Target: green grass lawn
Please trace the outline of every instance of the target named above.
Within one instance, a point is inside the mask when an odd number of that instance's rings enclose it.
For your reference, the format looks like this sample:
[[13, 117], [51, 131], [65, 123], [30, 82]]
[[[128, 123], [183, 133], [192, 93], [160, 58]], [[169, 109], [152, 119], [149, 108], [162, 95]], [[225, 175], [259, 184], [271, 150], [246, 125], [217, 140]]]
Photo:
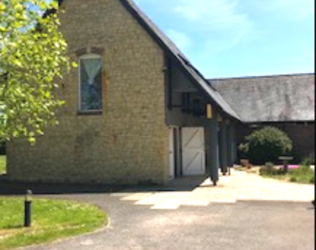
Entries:
[[6, 156], [0, 156], [0, 175], [6, 173]]
[[301, 168], [297, 169], [290, 170], [288, 176], [290, 181], [293, 182], [301, 183], [306, 184], [315, 184], [315, 171], [309, 167], [299, 167]]
[[303, 184], [315, 184], [315, 171], [308, 166], [308, 167], [301, 166], [300, 168], [296, 169], [292, 169], [286, 174], [285, 174], [278, 170], [272, 171], [264, 171], [266, 170], [261, 171], [261, 175], [264, 177], [271, 178], [292, 182]]
[[234, 168], [235, 170], [240, 171], [256, 174], [260, 174], [262, 177], [267, 178], [271, 178], [280, 180], [285, 181], [298, 183], [303, 184], [315, 184], [315, 171], [309, 167], [301, 167], [297, 169], [291, 169], [288, 174], [283, 174], [279, 169], [275, 168], [274, 169], [269, 171], [265, 170], [265, 167], [254, 167], [251, 169], [247, 169], [243, 167], [238, 167]]
[[107, 224], [107, 217], [101, 210], [94, 206], [85, 204], [80, 204], [75, 202], [37, 199], [33, 200], [33, 218], [32, 227], [28, 229], [23, 228], [23, 215], [24, 203], [23, 199], [11, 198], [0, 198], [0, 250], [9, 249], [31, 245], [50, 242], [59, 239], [91, 232]]

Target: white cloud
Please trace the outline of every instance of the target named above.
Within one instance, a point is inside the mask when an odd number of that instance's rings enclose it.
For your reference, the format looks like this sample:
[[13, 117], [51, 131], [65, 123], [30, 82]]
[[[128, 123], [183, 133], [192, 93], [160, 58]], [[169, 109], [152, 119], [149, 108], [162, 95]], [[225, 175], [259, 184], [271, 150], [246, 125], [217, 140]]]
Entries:
[[159, 24], [171, 39], [192, 61], [194, 65], [206, 72], [208, 72], [203, 65], [209, 65], [209, 61], [213, 58], [233, 49], [246, 39], [249, 39], [249, 34], [253, 29], [253, 24], [248, 15], [240, 10], [240, 0], [151, 0], [135, 0], [140, 4], [144, 10], [151, 10], [148, 14], [155, 22]]
[[191, 46], [192, 42], [190, 38], [185, 34], [171, 29], [167, 31], [167, 33], [168, 37], [180, 48], [178, 49], [184, 50], [188, 49]]
[[183, 27], [199, 34], [199, 37], [204, 40], [203, 43], [204, 50], [209, 56], [233, 49], [236, 46], [241, 42], [250, 31], [252, 27], [252, 23], [248, 15], [243, 13], [238, 9], [239, 5], [239, 0], [196, 0], [192, 1], [184, 0], [175, 0], [176, 2], [174, 9], [173, 8], [175, 14], [183, 20]]
[[237, 8], [239, 3], [238, 0], [196, 0], [192, 1], [184, 0], [177, 0], [177, 5], [174, 10], [176, 14], [179, 14], [189, 22], [199, 22], [199, 26], [197, 26], [198, 30], [201, 26], [205, 29], [218, 29], [234, 27], [244, 28], [248, 28], [250, 22], [247, 15], [242, 13], [238, 12]]

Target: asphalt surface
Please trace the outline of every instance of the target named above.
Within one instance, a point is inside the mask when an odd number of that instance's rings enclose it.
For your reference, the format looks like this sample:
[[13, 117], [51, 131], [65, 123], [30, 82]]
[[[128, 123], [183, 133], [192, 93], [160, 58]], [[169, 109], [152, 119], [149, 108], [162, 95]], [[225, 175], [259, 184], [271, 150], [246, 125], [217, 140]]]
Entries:
[[96, 204], [108, 213], [110, 220], [110, 226], [95, 233], [46, 245], [27, 248], [29, 250], [200, 250], [204, 249], [217, 250], [315, 250], [315, 212], [313, 206], [309, 203], [258, 202], [239, 202], [235, 204], [212, 204], [207, 207], [182, 207], [176, 210], [151, 210], [149, 206], [136, 206], [131, 202], [122, 202], [118, 197], [114, 197], [107, 194], [88, 194], [80, 195], [50, 196], [54, 198], [71, 199]]

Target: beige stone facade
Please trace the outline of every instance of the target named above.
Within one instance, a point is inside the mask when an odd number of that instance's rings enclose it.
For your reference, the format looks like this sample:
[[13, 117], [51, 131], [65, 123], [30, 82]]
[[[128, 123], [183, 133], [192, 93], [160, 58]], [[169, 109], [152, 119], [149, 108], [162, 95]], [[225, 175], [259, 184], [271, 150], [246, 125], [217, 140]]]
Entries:
[[69, 44], [69, 52], [72, 59], [77, 60], [79, 54], [94, 52], [101, 53], [103, 61], [103, 114], [92, 114], [88, 115], [78, 114], [79, 98], [79, 76], [78, 69], [73, 69], [70, 75], [66, 75], [63, 83], [62, 96], [66, 103], [59, 115], [60, 126], [47, 128], [46, 135], [38, 139], [35, 147], [30, 147], [26, 142], [20, 141], [11, 142], [8, 146], [8, 176], [14, 180], [53, 182], [124, 184], [156, 183], [161, 184], [168, 180], [168, 128], [165, 122], [165, 101], [164, 52], [123, 6], [116, 0], [66, 0], [62, 7], [67, 11], [61, 15], [62, 29]]

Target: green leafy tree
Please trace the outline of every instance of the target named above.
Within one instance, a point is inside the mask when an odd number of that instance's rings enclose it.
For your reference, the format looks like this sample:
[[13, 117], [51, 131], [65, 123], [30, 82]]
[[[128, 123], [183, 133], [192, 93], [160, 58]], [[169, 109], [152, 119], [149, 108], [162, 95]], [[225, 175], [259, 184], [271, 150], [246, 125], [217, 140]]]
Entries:
[[272, 162], [276, 163], [279, 157], [288, 154], [290, 154], [293, 148], [293, 143], [289, 137], [286, 133], [276, 128], [272, 127], [267, 127], [256, 131], [247, 137], [245, 143], [240, 145], [239, 149], [243, 154], [245, 156], [250, 159], [253, 164], [264, 164], [267, 162]]
[[52, 11], [43, 18], [43, 14], [48, 10], [58, 10], [58, 5], [57, 1], [53, 1], [49, 4], [47, 0], [0, 0], [0, 139], [9, 140], [13, 138], [27, 137], [31, 143], [35, 142], [35, 136], [42, 135], [45, 128], [48, 124], [56, 124], [56, 110], [64, 103], [56, 97], [56, 90], [59, 86], [58, 81], [70, 68], [69, 58], [66, 55], [67, 45], [62, 34], [59, 30], [60, 23], [57, 15], [57, 11]]

